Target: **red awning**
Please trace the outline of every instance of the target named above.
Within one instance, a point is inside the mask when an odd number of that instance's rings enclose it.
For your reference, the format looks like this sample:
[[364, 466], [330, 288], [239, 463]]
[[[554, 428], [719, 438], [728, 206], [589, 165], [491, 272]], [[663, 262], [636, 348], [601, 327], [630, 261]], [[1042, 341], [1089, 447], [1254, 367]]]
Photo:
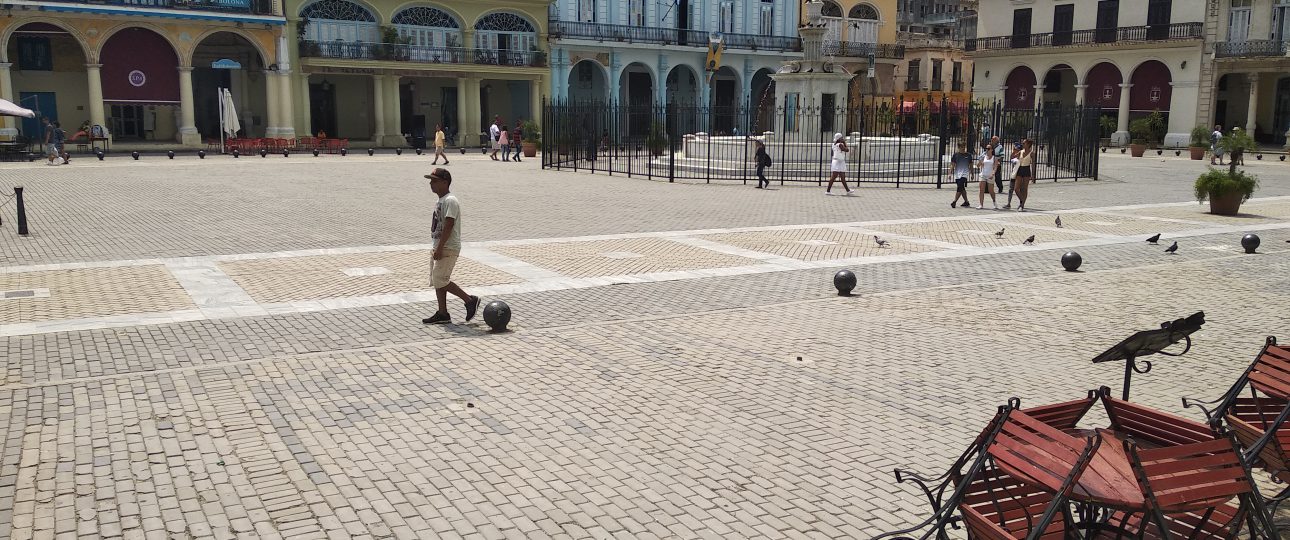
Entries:
[[105, 45], [101, 57], [101, 77], [104, 101], [151, 103], [176, 103], [180, 101], [179, 90], [178, 58], [169, 42], [155, 32], [140, 28], [128, 28], [115, 33]]

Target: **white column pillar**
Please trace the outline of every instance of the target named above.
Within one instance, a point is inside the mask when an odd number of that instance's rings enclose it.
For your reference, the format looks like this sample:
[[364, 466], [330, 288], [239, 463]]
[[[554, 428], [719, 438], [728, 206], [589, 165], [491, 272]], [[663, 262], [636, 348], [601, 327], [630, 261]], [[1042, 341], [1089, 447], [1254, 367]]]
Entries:
[[1130, 141], [1130, 135], [1128, 131], [1129, 119], [1130, 91], [1133, 85], [1126, 83], [1119, 84], [1120, 90], [1120, 95], [1117, 124], [1117, 130], [1112, 136], [1112, 140], [1113, 144], [1122, 145], [1127, 145]]
[[476, 147], [481, 143], [482, 115], [482, 109], [480, 99], [481, 84], [479, 78], [466, 78], [466, 109], [460, 112], [462, 127], [463, 139], [466, 145]]
[[269, 138], [275, 138], [280, 137], [280, 103], [279, 78], [276, 71], [265, 70], [263, 73], [266, 90], [266, 113], [264, 119], [265, 126], [264, 131], [264, 137]]
[[[13, 63], [7, 62], [0, 62], [0, 98], [8, 100], [22, 106], [18, 97], [14, 95], [14, 91], [10, 69]], [[13, 140], [18, 136], [17, 121], [16, 117], [6, 116], [1, 116], [0, 121], [0, 138], [8, 140]]]
[[1244, 128], [1251, 137], [1254, 135], [1254, 129], [1257, 116], [1257, 109], [1259, 101], [1259, 73], [1249, 73], [1246, 77], [1249, 84], [1249, 104]]
[[311, 119], [311, 102], [309, 84], [309, 75], [305, 73], [298, 73], [297, 80], [298, 100], [294, 103], [294, 108], [296, 112], [296, 127], [298, 136], [307, 136], [312, 137], [317, 135], [312, 131]]
[[1044, 95], [1046, 86], [1041, 84], [1034, 86], [1035, 106], [1036, 110], [1042, 110], [1044, 102]]
[[293, 79], [289, 70], [279, 71], [278, 79], [280, 100], [279, 107], [280, 118], [279, 122], [280, 132], [279, 137], [288, 139], [292, 139], [296, 138], [296, 132], [294, 118], [295, 109], [293, 105], [293, 100], [292, 85]]
[[542, 98], [543, 90], [545, 86], [543, 76], [530, 81], [529, 91], [530, 95], [530, 113], [526, 120], [530, 120], [540, 125], [542, 120]]
[[372, 112], [374, 121], [374, 131], [372, 135], [372, 139], [376, 145], [380, 145], [386, 133], [384, 106], [384, 75], [372, 75], [373, 89], [373, 108]]
[[406, 146], [407, 142], [403, 135], [403, 127], [401, 123], [401, 110], [400, 77], [395, 75], [387, 75], [384, 87], [386, 94], [385, 104], [386, 124], [386, 136], [383, 142], [383, 146], [395, 147]]
[[[195, 126], [194, 100], [192, 80], [193, 66], [179, 66], [180, 114], [179, 143], [186, 146], [199, 146], [201, 142], [200, 134]], [[102, 125], [103, 105], [100, 80], [99, 65], [86, 65], [89, 81], [89, 98], [91, 110], [91, 123]], [[99, 119], [95, 119], [95, 109], [96, 103]]]
[[457, 112], [456, 125], [451, 127], [456, 130], [457, 137], [453, 144], [460, 146], [466, 146], [467, 121], [465, 120], [465, 116], [469, 101], [467, 96], [469, 87], [466, 78], [462, 77], [457, 78], [457, 97], [456, 110]]
[[1088, 85], [1084, 84], [1078, 84], [1074, 86], [1075, 92], [1075, 106], [1083, 106], [1085, 102], [1085, 97]]

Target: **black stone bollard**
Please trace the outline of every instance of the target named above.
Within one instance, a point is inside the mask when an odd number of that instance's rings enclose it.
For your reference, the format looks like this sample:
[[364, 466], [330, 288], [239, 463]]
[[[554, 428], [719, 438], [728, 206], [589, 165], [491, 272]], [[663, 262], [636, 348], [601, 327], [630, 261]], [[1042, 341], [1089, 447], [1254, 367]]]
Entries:
[[134, 160], [139, 160], [140, 156], [139, 152], [137, 151], [133, 151], [131, 155]]
[[422, 149], [418, 148], [415, 151], [418, 156], [422, 155]]
[[100, 150], [96, 152], [96, 156], [100, 162], [104, 160], [104, 151]]
[[1175, 156], [1177, 157], [1181, 155], [1181, 151], [1179, 150], [1175, 150]]
[[492, 332], [497, 333], [506, 331], [506, 327], [511, 318], [511, 310], [507, 304], [500, 300], [495, 300], [488, 303], [484, 308], [483, 313], [483, 317], [486, 323], [491, 329]]
[[1063, 254], [1061, 258], [1061, 263], [1065, 270], [1071, 272], [1077, 271], [1082, 264], [1082, 256], [1076, 252], [1070, 251]]
[[204, 159], [206, 155], [206, 154], [205, 150], [200, 150], [199, 149], [198, 154], [199, 159]]
[[374, 149], [370, 148], [368, 150], [367, 148], [367, 153], [369, 156], [373, 156], [374, 154]]
[[14, 189], [16, 200], [16, 212], [18, 223], [18, 234], [24, 236], [28, 235], [29, 233], [24, 201], [23, 192], [24, 188], [21, 186], [16, 186]]
[[400, 148], [396, 148], [396, 155], [401, 156], [402, 152], [401, 146]]
[[857, 284], [857, 278], [850, 270], [841, 270], [836, 272], [833, 279], [834, 285], [837, 290], [839, 296], [850, 296]]
[[289, 157], [290, 153], [289, 149], [284, 149], [282, 152], [282, 154], [284, 158]]
[[169, 159], [173, 160], [175, 155], [174, 151], [172, 149], [171, 151], [167, 151], [167, 153], [168, 159]]
[[346, 156], [348, 152], [347, 148], [342, 148], [340, 151], [341, 156]]
[[259, 152], [260, 156], [263, 158], [267, 157], [267, 150], [262, 148], [261, 148]]
[[466, 153], [466, 149], [464, 146], [460, 148], [460, 153], [463, 155], [467, 154]]
[[234, 148], [236, 149], [233, 149], [232, 154], [235, 159], [240, 157], [240, 154], [239, 149]]
[[1241, 244], [1247, 254], [1251, 254], [1255, 253], [1261, 242], [1260, 237], [1252, 233], [1246, 233], [1241, 239]]
[[315, 148], [315, 149], [312, 150], [312, 153], [314, 157], [318, 157], [320, 152], [319, 151], [319, 150]]

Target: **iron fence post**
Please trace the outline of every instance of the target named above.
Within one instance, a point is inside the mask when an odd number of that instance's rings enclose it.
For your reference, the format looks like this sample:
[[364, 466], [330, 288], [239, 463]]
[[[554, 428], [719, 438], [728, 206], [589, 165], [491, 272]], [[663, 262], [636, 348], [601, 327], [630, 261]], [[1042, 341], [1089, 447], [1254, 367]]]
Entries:
[[16, 213], [18, 234], [26, 237], [29, 233], [23, 191], [24, 193], [24, 186], [17, 186], [13, 188], [16, 199]]
[[943, 94], [941, 102], [939, 131], [941, 135], [938, 146], [938, 152], [936, 164], [936, 188], [941, 190], [942, 186], [944, 168], [943, 161], [946, 150], [946, 144], [949, 136], [947, 126], [948, 100]]

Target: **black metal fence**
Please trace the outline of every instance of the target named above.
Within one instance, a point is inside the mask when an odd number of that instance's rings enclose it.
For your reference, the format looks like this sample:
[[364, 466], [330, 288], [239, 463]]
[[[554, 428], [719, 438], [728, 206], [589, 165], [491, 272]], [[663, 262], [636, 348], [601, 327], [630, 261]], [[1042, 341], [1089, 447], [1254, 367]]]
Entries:
[[770, 181], [823, 183], [829, 175], [834, 133], [843, 133], [850, 148], [846, 160], [848, 181], [885, 184], [953, 185], [947, 169], [949, 158], [963, 144], [974, 157], [984, 137], [998, 136], [1009, 147], [1029, 137], [1037, 146], [1035, 174], [1036, 180], [1073, 180], [1097, 178], [1100, 110], [1079, 108], [1009, 109], [998, 103], [956, 103], [948, 101], [898, 100], [873, 101], [845, 108], [826, 101], [820, 104], [751, 107], [679, 105], [622, 105], [597, 102], [549, 102], [543, 107], [542, 168], [640, 176], [675, 181], [756, 181], [755, 144], [762, 141], [774, 164], [763, 172]]

